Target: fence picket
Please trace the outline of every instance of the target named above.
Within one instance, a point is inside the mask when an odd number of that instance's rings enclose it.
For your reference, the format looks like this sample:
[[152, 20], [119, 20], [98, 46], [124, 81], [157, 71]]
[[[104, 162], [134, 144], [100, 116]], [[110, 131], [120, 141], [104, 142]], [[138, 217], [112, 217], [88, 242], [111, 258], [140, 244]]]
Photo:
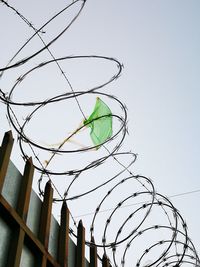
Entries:
[[97, 247], [95, 246], [95, 241], [93, 236], [91, 239], [91, 243], [93, 243], [94, 245], [92, 246], [91, 244], [90, 249], [90, 262], [89, 266], [92, 267], [97, 267]]
[[9, 162], [11, 152], [14, 140], [11, 131], [9, 131], [5, 133], [0, 149], [0, 194], [2, 191], [3, 185]]
[[68, 258], [69, 240], [69, 211], [66, 203], [64, 200], [61, 210], [61, 216], [59, 233], [58, 250], [58, 261], [61, 266], [62, 267], [68, 267]]
[[[50, 231], [51, 215], [52, 208], [53, 194], [53, 190], [51, 186], [51, 182], [49, 180], [46, 184], [44, 193], [44, 197], [41, 210], [40, 219], [40, 223], [39, 232], [38, 236], [40, 241], [44, 244], [45, 249], [48, 251], [48, 247]], [[47, 265], [47, 261], [46, 254], [43, 254], [42, 256], [41, 267], [46, 267]]]
[[48, 249], [49, 236], [50, 230], [51, 215], [53, 196], [53, 189], [52, 189], [50, 181], [48, 181], [45, 186], [44, 199], [42, 205], [40, 219], [39, 237], [40, 241], [43, 243], [45, 248]]
[[76, 259], [76, 267], [85, 267], [85, 229], [83, 225], [82, 220], [80, 220], [78, 225], [77, 238], [77, 246], [76, 250], [77, 248]]
[[31, 158], [27, 160], [26, 163], [24, 171], [23, 178], [20, 189], [19, 197], [16, 210], [17, 210], [17, 212], [24, 221], [26, 222], [28, 211], [30, 200], [31, 191], [32, 187], [33, 174], [34, 170], [32, 162], [32, 160]]

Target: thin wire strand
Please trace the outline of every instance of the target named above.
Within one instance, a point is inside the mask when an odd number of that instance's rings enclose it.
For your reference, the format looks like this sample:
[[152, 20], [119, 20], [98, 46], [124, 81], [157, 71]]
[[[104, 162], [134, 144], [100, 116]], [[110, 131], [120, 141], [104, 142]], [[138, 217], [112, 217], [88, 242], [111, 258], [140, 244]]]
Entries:
[[[196, 190], [195, 190], [181, 193], [173, 195], [168, 196], [168, 198], [174, 198], [187, 195], [192, 194], [199, 193], [200, 191], [200, 189]], [[142, 201], [141, 202], [133, 203], [134, 204], [125, 205], [119, 208], [121, 209], [137, 205], [145, 204], [147, 202]], [[86, 213], [79, 215], [75, 216], [75, 218], [80, 218], [92, 215], [95, 213], [93, 212], [89, 212], [91, 213]], [[112, 211], [116, 208], [110, 208], [106, 209], [99, 211], [99, 213], [103, 213], [105, 212]]]

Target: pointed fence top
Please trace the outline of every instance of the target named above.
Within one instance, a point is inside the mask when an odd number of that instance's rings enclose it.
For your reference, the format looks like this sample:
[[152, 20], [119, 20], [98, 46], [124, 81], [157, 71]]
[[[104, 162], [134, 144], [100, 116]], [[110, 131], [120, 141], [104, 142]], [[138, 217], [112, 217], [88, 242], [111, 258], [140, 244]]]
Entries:
[[31, 164], [33, 164], [33, 162], [32, 157], [30, 157], [26, 160]]
[[12, 131], [10, 130], [6, 132], [5, 131], [5, 136], [10, 137], [8, 138], [13, 138]]
[[45, 186], [45, 191], [47, 188], [51, 188], [51, 182], [52, 181], [48, 180]]
[[81, 219], [78, 224], [78, 228], [82, 228], [83, 227], [83, 223]]
[[14, 140], [11, 129], [10, 131], [5, 132], [2, 142], [1, 146], [3, 146], [3, 144], [11, 142], [12, 144]]
[[64, 209], [68, 208], [67, 204], [65, 200], [63, 200], [62, 206], [61, 210]]

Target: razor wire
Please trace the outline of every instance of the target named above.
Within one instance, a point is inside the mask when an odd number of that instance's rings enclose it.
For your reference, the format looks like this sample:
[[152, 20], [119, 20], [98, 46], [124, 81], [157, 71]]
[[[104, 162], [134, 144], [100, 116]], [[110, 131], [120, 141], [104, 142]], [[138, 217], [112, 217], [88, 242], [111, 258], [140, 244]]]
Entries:
[[[38, 187], [39, 193], [42, 197], [44, 193], [43, 183], [45, 179], [50, 180], [57, 194], [54, 198], [55, 203], [65, 201], [70, 207], [70, 203], [74, 203], [87, 197], [93, 202], [92, 194], [96, 194], [100, 189], [104, 191], [98, 199], [98, 203], [89, 224], [90, 235], [85, 242], [89, 246], [96, 246], [100, 260], [103, 253], [108, 254], [112, 266], [130, 266], [130, 262], [137, 257], [135, 261], [135, 266], [172, 266], [189, 265], [200, 266], [200, 260], [194, 245], [189, 237], [186, 223], [179, 212], [168, 198], [157, 192], [150, 178], [140, 175], [133, 174], [132, 167], [138, 156], [132, 152], [121, 152], [122, 146], [128, 131], [127, 107], [115, 96], [102, 91], [109, 85], [118, 79], [122, 73], [123, 65], [115, 58], [98, 55], [81, 55], [65, 56], [57, 58], [50, 48], [62, 35], [66, 34], [68, 30], [81, 14], [87, 1], [83, 0], [72, 1], [37, 29], [24, 15], [6, 1], [0, 0], [2, 8], [6, 8], [15, 13], [33, 32], [27, 40], [8, 61], [5, 66], [0, 66], [0, 77], [2, 78], [7, 71], [23, 66], [45, 51], [49, 53], [49, 60], [41, 62], [36, 66], [30, 68], [17, 78], [8, 94], [0, 88], [0, 100], [6, 105], [8, 120], [17, 133], [19, 146], [24, 160], [32, 156], [35, 169], [39, 172]], [[78, 108], [83, 119], [87, 119], [80, 99], [89, 96], [96, 96], [108, 99], [117, 106], [119, 111], [111, 115], [118, 127], [110, 138], [101, 144], [101, 150], [105, 152], [105, 155], [98, 156], [83, 166], [75, 168], [70, 168], [70, 159], [75, 158], [78, 154], [87, 157], [88, 152], [96, 150], [98, 146], [90, 145], [79, 149], [75, 148], [65, 149], [65, 142], [61, 142], [57, 147], [44, 145], [34, 140], [26, 133], [30, 123], [35, 117], [47, 107], [53, 106], [55, 110], [64, 102], [74, 101]], [[18, 101], [14, 100], [22, 83], [32, 75], [55, 64], [69, 89], [46, 99], [34, 101]], [[115, 67], [115, 73], [105, 81], [83, 90], [75, 90], [67, 74], [62, 67], [63, 62], [71, 62], [75, 60], [98, 61], [111, 64]], [[103, 173], [102, 168], [111, 161], [118, 165], [120, 170], [91, 187], [86, 188], [82, 192], [74, 193], [74, 188], [81, 180], [83, 175], [88, 175], [93, 170], [97, 175], [100, 169], [104, 178], [108, 173]], [[44, 42], [45, 27], [71, 8], [80, 2], [80, 7], [76, 14], [64, 28], [48, 42]], [[40, 48], [24, 57], [17, 59], [28, 44], [29, 46], [35, 37], [41, 44]], [[62, 156], [69, 157], [67, 166], [64, 170], [52, 169], [51, 163]], [[115, 207], [106, 218], [102, 218], [101, 211], [114, 194]], [[120, 215], [122, 207], [134, 202], [138, 203], [138, 198], [143, 199], [143, 204], [139, 203], [137, 207], [132, 205], [126, 215]], [[71, 237], [77, 239], [76, 232], [77, 225], [74, 214], [70, 209], [73, 224], [70, 229]], [[22, 122], [15, 109], [17, 107], [25, 109], [32, 107]], [[69, 141], [88, 126], [82, 124], [65, 139]], [[67, 181], [62, 192], [57, 188], [60, 177]], [[49, 155], [45, 163], [40, 156], [41, 151]], [[124, 187], [131, 190], [119, 200], [121, 193], [125, 191]], [[116, 223], [119, 227], [115, 231]]]

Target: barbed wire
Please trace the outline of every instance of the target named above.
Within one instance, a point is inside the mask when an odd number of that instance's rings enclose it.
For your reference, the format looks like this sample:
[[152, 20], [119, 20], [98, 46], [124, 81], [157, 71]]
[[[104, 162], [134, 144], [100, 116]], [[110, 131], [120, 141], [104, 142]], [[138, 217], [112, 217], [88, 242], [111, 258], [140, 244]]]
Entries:
[[[37, 29], [24, 15], [6, 1], [0, 0], [3, 5], [17, 15], [33, 32], [29, 38], [11, 58], [6, 65], [0, 67], [0, 77], [2, 78], [7, 71], [25, 65], [44, 51], [48, 52], [50, 59], [42, 62], [26, 71], [23, 75], [19, 76], [8, 94], [0, 88], [0, 99], [7, 107], [7, 115], [9, 122], [15, 130], [18, 136], [18, 142], [23, 158], [26, 159], [32, 156], [34, 166], [40, 174], [38, 181], [39, 195], [44, 196], [43, 182], [45, 178], [50, 180], [57, 193], [54, 203], [66, 201], [68, 205], [86, 197], [90, 197], [90, 202], [94, 201], [90, 194], [97, 193], [101, 189], [103, 193], [97, 199], [98, 203], [89, 224], [90, 234], [85, 243], [89, 246], [97, 246], [100, 257], [104, 253], [110, 255], [112, 266], [127, 266], [130, 262], [129, 258], [133, 258], [135, 250], [139, 251], [136, 266], [179, 266], [185, 264], [200, 266], [200, 260], [194, 245], [188, 236], [187, 225], [179, 212], [168, 198], [157, 192], [150, 178], [140, 175], [134, 175], [131, 169], [137, 158], [136, 154], [132, 152], [121, 152], [122, 145], [128, 132], [127, 108], [116, 96], [101, 91], [106, 87], [118, 79], [122, 73], [123, 65], [117, 59], [100, 55], [83, 55], [65, 56], [57, 58], [51, 50], [51, 46], [68, 30], [81, 14], [87, 0], [79, 0], [71, 2], [49, 19]], [[108, 115], [100, 116], [87, 123], [80, 126], [55, 148], [53, 145], [45, 145], [29, 137], [27, 130], [32, 120], [48, 106], [54, 106], [55, 111], [61, 103], [73, 100], [76, 104], [83, 119], [87, 119], [80, 100], [83, 96], [101, 97], [113, 102], [118, 108], [118, 112]], [[88, 153], [98, 149], [100, 145], [89, 145], [79, 149], [66, 149], [65, 144], [96, 120], [102, 119], [109, 116], [119, 126], [110, 138], [102, 142], [100, 146], [105, 155], [98, 156], [83, 166], [72, 168], [67, 166], [65, 170], [53, 169], [51, 163], [61, 156], [68, 156], [69, 160], [80, 154], [87, 158]], [[52, 65], [56, 65], [68, 88], [60, 93], [42, 100], [33, 101], [13, 100], [23, 82], [36, 72], [40, 71]], [[82, 60], [112, 63], [116, 72], [106, 80], [88, 89], [80, 90], [75, 90], [66, 73], [61, 66], [63, 62], [70, 62], [74, 60]], [[74, 187], [86, 172], [86, 177], [92, 169], [98, 174], [110, 159], [121, 169], [103, 181], [85, 189], [80, 193], [74, 192]], [[46, 43], [43, 38], [46, 26], [77, 3], [81, 3], [78, 11], [70, 21], [59, 33]], [[18, 60], [16, 59], [32, 41], [36, 37], [40, 40], [42, 46], [34, 52]], [[101, 212], [112, 197], [116, 205], [107, 218], [102, 217]], [[120, 214], [120, 209], [130, 201], [136, 201], [139, 207], [131, 206], [131, 210], [125, 215]], [[22, 121], [16, 111], [16, 107], [27, 109], [31, 107], [32, 109]], [[76, 217], [70, 209], [73, 224], [70, 229], [71, 237], [76, 238]], [[58, 187], [59, 177], [64, 177], [66, 183], [62, 192]], [[42, 151], [48, 154], [48, 159], [44, 163], [41, 156]], [[137, 202], [138, 197], [142, 199], [143, 203]], [[126, 158], [126, 164], [124, 164], [122, 158]], [[105, 177], [107, 175], [104, 171], [101, 175]], [[143, 242], [141, 247], [141, 238]], [[141, 252], [138, 245], [140, 244]]]

